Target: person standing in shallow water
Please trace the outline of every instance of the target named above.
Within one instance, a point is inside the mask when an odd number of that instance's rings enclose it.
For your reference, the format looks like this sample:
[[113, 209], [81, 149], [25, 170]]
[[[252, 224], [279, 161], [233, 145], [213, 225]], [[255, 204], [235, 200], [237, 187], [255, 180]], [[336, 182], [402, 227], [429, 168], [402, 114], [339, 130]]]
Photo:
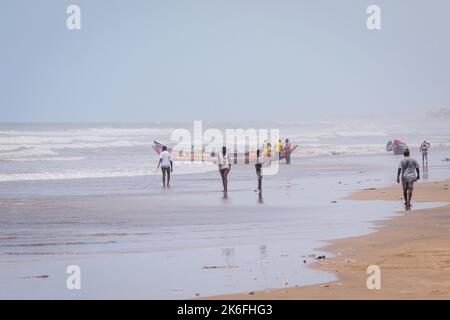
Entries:
[[402, 184], [406, 210], [410, 210], [411, 206], [411, 201], [413, 192], [414, 182], [418, 181], [420, 178], [419, 164], [416, 160], [410, 157], [410, 152], [407, 148], [404, 152], [404, 157], [401, 161], [398, 168], [397, 179], [397, 183], [400, 183], [400, 176]]
[[283, 145], [281, 139], [279, 139], [277, 143], [275, 145], [275, 150], [279, 161], [280, 159], [281, 161], [281, 152], [283, 149]]
[[167, 187], [170, 187], [170, 173], [173, 172], [173, 166], [172, 155], [167, 151], [167, 147], [163, 145], [162, 149], [162, 153], [161, 151], [160, 156], [159, 162], [157, 168], [161, 167], [162, 173], [162, 178], [163, 186], [165, 189], [166, 185], [166, 175], [167, 177]]
[[428, 151], [430, 147], [430, 142], [429, 144], [426, 140], [421, 144], [420, 149], [421, 154], [422, 152], [422, 160], [423, 166], [428, 165]]
[[286, 157], [286, 164], [290, 164], [290, 158], [292, 150], [291, 149], [292, 147], [290, 142], [289, 139], [286, 138], [285, 141], [285, 145], [284, 149], [285, 147]]
[[231, 164], [227, 150], [225, 146], [223, 146], [221, 151], [218, 156], [218, 160], [219, 172], [221, 176], [223, 185], [223, 190], [226, 194], [227, 192], [227, 186], [228, 182], [227, 178], [229, 173], [231, 169]]
[[258, 192], [261, 196], [262, 192], [262, 169], [263, 159], [260, 154], [260, 150], [258, 148], [257, 153], [256, 163], [255, 165], [257, 180], [257, 188], [256, 192]]

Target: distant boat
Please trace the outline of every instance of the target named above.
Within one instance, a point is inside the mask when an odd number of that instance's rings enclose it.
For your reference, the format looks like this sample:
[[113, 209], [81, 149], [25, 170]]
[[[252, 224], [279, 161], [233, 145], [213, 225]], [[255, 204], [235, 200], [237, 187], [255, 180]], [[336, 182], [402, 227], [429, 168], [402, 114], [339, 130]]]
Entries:
[[389, 141], [386, 146], [386, 151], [389, 152], [393, 152], [394, 155], [402, 155], [407, 148], [408, 150], [408, 145], [403, 141], [397, 138], [393, 141]]

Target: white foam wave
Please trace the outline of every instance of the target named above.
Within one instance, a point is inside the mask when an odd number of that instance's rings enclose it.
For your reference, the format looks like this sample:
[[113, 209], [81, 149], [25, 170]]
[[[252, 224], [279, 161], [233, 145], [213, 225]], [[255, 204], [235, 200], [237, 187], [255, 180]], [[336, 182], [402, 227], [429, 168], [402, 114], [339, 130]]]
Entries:
[[39, 153], [42, 155], [52, 154], [53, 150], [66, 149], [85, 149], [108, 148], [120, 148], [140, 146], [150, 146], [154, 138], [164, 135], [169, 135], [173, 130], [169, 128], [88, 128], [84, 129], [66, 129], [45, 131], [39, 130], [34, 131], [8, 130], [4, 130], [0, 131], [0, 154], [11, 152], [17, 152], [17, 157], [25, 156], [23, 149], [37, 148], [32, 153], [36, 155]]
[[[160, 175], [160, 170], [155, 170], [155, 168], [140, 168], [142, 169], [128, 170], [85, 170], [75, 171], [53, 172], [27, 173], [5, 174], [0, 174], [0, 182], [27, 181], [59, 180], [87, 179], [90, 178], [105, 178], [128, 177], [132, 177], [156, 175]], [[192, 163], [182, 162], [175, 162], [174, 175], [193, 174], [206, 172], [218, 169], [212, 162], [196, 162]]]
[[87, 159], [84, 157], [37, 157], [31, 158], [33, 157], [29, 158], [9, 158], [1, 159], [0, 157], [0, 160], [6, 161], [21, 162], [25, 162], [44, 161], [79, 161]]
[[115, 141], [99, 143], [82, 142], [67, 144], [54, 144], [32, 145], [10, 146], [4, 146], [0, 147], [0, 160], [4, 160], [22, 158], [42, 156], [56, 155], [60, 154], [56, 150], [73, 149], [96, 149], [119, 148], [142, 146], [147, 146], [150, 148], [151, 143], [146, 141], [144, 142], [137, 142], [125, 140], [117, 140]]
[[23, 147], [19, 147], [6, 152], [0, 152], [0, 160], [6, 160], [11, 158], [28, 157], [46, 156], [53, 155], [58, 155], [58, 153], [48, 148]]
[[365, 144], [343, 145], [317, 144], [303, 144], [295, 151], [294, 155], [298, 157], [307, 156], [311, 157], [311, 156], [334, 155], [361, 155], [376, 154], [385, 153], [385, 146], [380, 144]]
[[105, 127], [103, 128], [86, 128], [74, 129], [48, 130], [38, 130], [34, 131], [24, 130], [0, 130], [0, 136], [9, 136], [13, 137], [18, 136], [41, 137], [39, 136], [48, 137], [81, 137], [79, 136], [107, 137], [140, 136], [145, 136], [159, 134], [169, 134], [174, 130], [171, 128], [111, 128]]

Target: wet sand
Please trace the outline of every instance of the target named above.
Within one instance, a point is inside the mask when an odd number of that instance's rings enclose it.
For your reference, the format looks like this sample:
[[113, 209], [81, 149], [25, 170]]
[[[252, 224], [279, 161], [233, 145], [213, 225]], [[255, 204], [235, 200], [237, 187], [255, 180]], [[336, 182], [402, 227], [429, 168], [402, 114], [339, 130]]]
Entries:
[[[243, 292], [242, 298], [261, 297], [258, 293], [249, 297], [247, 292], [279, 288], [296, 286], [316, 289], [303, 291], [305, 297], [323, 298], [322, 287], [314, 284], [337, 281], [345, 288], [343, 267], [353, 267], [364, 272], [360, 275], [365, 285], [365, 269], [351, 263], [340, 266], [337, 260], [326, 260], [321, 269], [311, 267], [317, 262], [311, 254], [332, 256], [321, 249], [327, 241], [365, 235], [373, 230], [373, 221], [386, 221], [402, 209], [402, 201], [355, 201], [342, 198], [358, 190], [389, 185], [392, 180], [389, 169], [396, 165], [398, 159], [389, 155], [355, 157], [335, 157], [315, 159], [298, 159], [290, 166], [281, 166], [278, 175], [264, 177], [262, 200], [254, 193], [255, 182], [254, 169], [243, 166], [234, 166], [227, 199], [220, 190], [220, 183], [217, 171], [194, 175], [175, 175], [171, 189], [161, 189], [159, 176], [126, 179], [61, 181], [6, 183], [0, 198], [0, 286], [8, 290], [0, 290], [0, 298], [79, 299], [183, 299], [206, 297]], [[82, 290], [67, 290], [66, 285], [68, 265], [78, 265], [82, 271]], [[443, 204], [436, 202], [416, 202], [415, 209], [435, 208]], [[447, 167], [431, 171], [435, 176], [448, 177]], [[270, 291], [273, 298], [283, 298], [286, 290]], [[342, 258], [360, 253], [350, 250], [342, 250]], [[363, 265], [381, 263], [368, 261], [377, 255], [368, 255]], [[288, 293], [289, 298], [302, 298], [297, 294]], [[354, 248], [352, 239], [347, 247]], [[443, 196], [434, 200], [448, 200]]]
[[[320, 250], [332, 253], [335, 257], [317, 263], [312, 267], [337, 275], [338, 281], [316, 285], [238, 294], [213, 297], [223, 299], [450, 299], [450, 205], [445, 205], [438, 208], [400, 212], [393, 218], [376, 224], [378, 230], [368, 235], [332, 241]], [[416, 183], [413, 201], [442, 202], [450, 202], [449, 179], [448, 181]], [[401, 188], [396, 185], [391, 187], [369, 190], [363, 190], [346, 198], [353, 200], [383, 200], [402, 201]], [[366, 272], [369, 265], [378, 265], [381, 271], [381, 290], [368, 290], [366, 283], [369, 276]]]

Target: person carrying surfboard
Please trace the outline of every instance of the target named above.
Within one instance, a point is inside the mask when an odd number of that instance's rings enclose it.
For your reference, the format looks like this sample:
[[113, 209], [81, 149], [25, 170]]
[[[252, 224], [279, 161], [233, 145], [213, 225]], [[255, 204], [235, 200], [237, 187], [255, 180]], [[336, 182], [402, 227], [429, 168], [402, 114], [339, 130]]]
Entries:
[[170, 186], [170, 173], [173, 172], [173, 166], [172, 155], [167, 151], [167, 147], [163, 145], [162, 150], [162, 152], [158, 155], [160, 156], [158, 165], [157, 168], [161, 167], [162, 172], [162, 176], [163, 188], [165, 188], [166, 186], [166, 175], [167, 177], [167, 187], [171, 187]]

